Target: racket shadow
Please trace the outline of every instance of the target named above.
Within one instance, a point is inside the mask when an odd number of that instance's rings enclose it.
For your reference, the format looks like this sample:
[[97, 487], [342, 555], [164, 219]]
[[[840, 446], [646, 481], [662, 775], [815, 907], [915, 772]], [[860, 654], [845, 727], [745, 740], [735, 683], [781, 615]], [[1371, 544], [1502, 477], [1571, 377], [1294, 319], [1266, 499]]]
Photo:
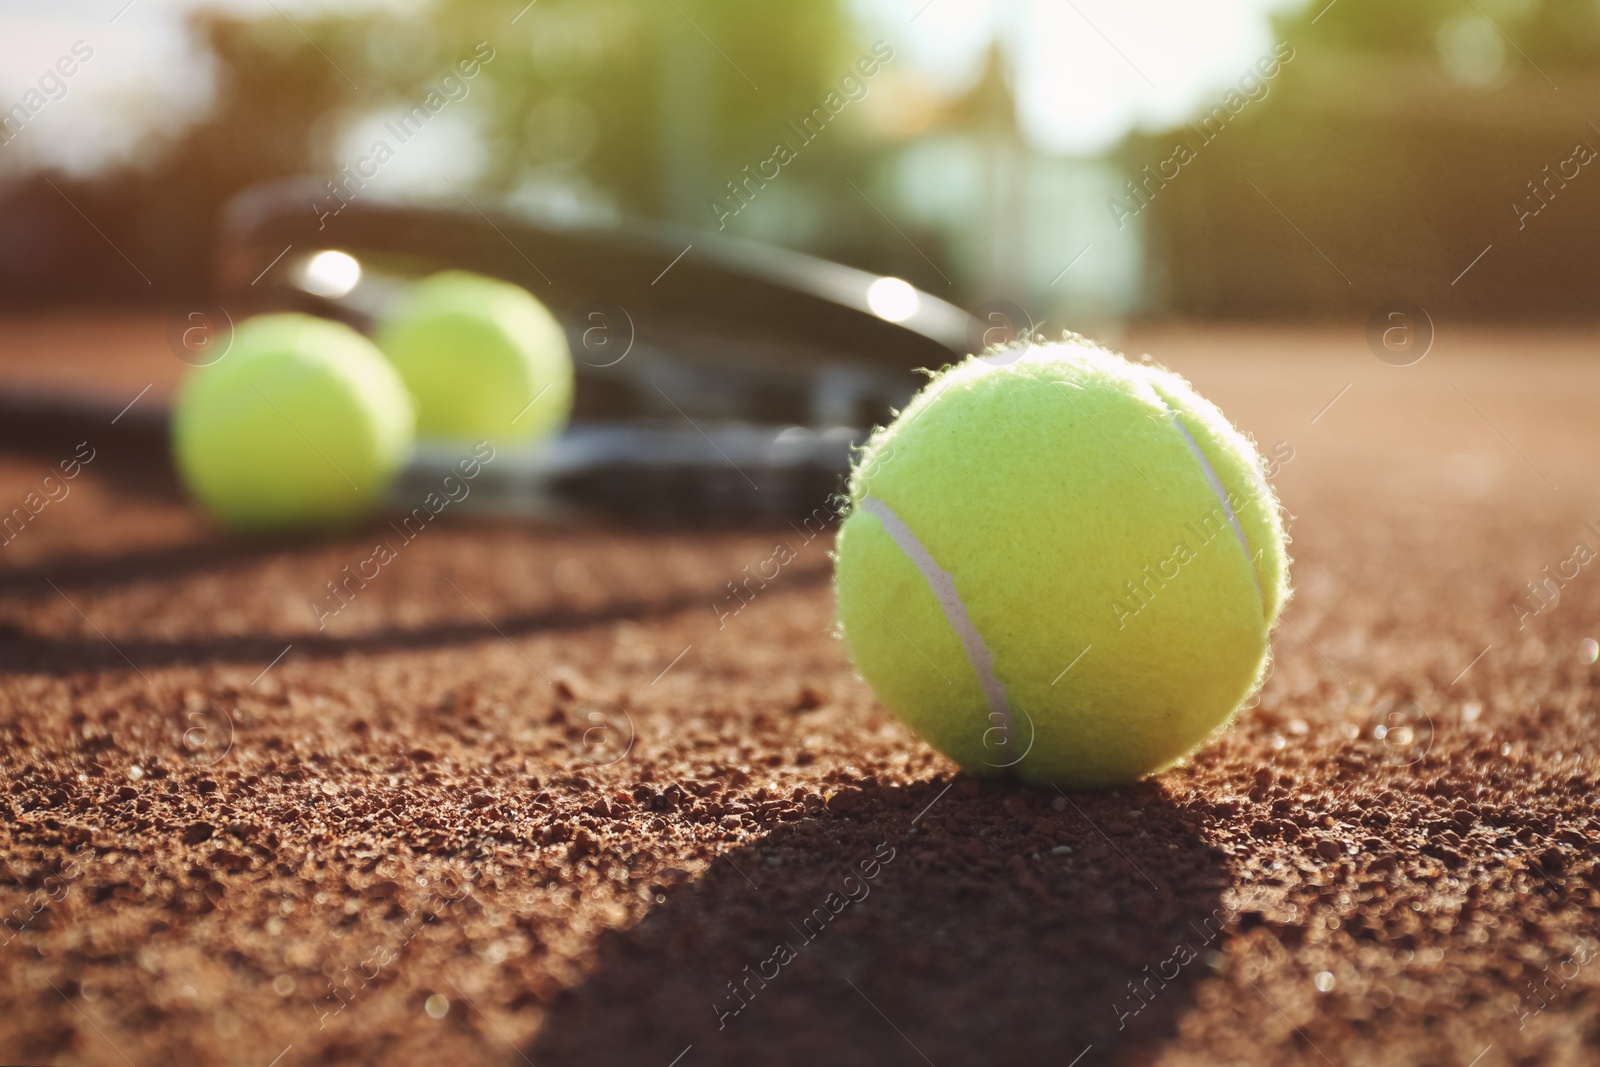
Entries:
[[[655, 596], [614, 598], [593, 608], [555, 607], [485, 619], [475, 618], [414, 627], [387, 627], [346, 637], [323, 634], [280, 635], [250, 634], [158, 640], [118, 638], [114, 647], [92, 631], [87, 637], [66, 639], [39, 636], [0, 621], [0, 673], [12, 671], [68, 676], [87, 671], [123, 671], [132, 663], [142, 670], [181, 666], [228, 664], [263, 664], [275, 660], [292, 643], [295, 659], [339, 659], [347, 655], [439, 649], [546, 633], [558, 633], [628, 620], [637, 621], [670, 616], [690, 609], [703, 610], [726, 593], [720, 589], [685, 589]], [[795, 568], [785, 576], [788, 589], [819, 587], [831, 580], [831, 569], [822, 567]], [[100, 562], [77, 573], [78, 588], [100, 584], [89, 579], [101, 566]], [[55, 596], [41, 575], [24, 587], [34, 594]], [[194, 567], [221, 566], [233, 559], [225, 549], [219, 557]], [[24, 586], [9, 587], [0, 580], [0, 590], [17, 594]], [[112, 584], [133, 579], [118, 573]]]

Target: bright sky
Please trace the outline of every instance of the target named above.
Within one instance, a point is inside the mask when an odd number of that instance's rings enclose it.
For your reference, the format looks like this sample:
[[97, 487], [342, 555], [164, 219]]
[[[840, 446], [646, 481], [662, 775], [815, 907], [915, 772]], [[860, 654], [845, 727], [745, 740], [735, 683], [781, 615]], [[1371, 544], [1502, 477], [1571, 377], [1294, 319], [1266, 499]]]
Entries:
[[[1023, 129], [1037, 148], [1070, 155], [1092, 155], [1111, 147], [1132, 129], [1171, 126], [1220, 98], [1273, 43], [1265, 15], [1274, 7], [1296, 6], [1304, 0], [921, 0], [851, 0], [868, 40], [882, 36], [898, 50], [897, 63], [952, 94], [971, 86], [991, 42], [999, 40], [1011, 63]], [[0, 148], [0, 172], [52, 165], [80, 175], [128, 160], [206, 113], [220, 76], [214, 61], [183, 26], [183, 14], [200, 5], [251, 12], [290, 22], [323, 8], [419, 8], [422, 0], [163, 0], [0, 0], [0, 110], [10, 108], [45, 79], [48, 99], [18, 138]], [[50, 69], [79, 42], [93, 53], [71, 76], [55, 81]]]
[[[0, 110], [46, 98], [12, 142], [0, 148], [0, 165], [11, 171], [49, 163], [79, 175], [131, 156], [148, 136], [156, 115], [163, 116], [162, 124], [181, 128], [208, 108], [216, 76], [214, 63], [188, 39], [169, 6], [138, 12], [139, 3], [112, 24], [109, 19], [117, 12], [112, 4], [62, 0], [58, 3], [0, 1]], [[61, 77], [54, 67], [65, 56], [72, 75]], [[26, 101], [30, 89], [40, 94]]]
[[[0, 174], [51, 165], [82, 176], [134, 158], [204, 115], [214, 98], [219, 72], [213, 56], [185, 27], [185, 15], [200, 6], [298, 20], [328, 6], [349, 10], [420, 7], [421, 0], [148, 0], [0, 0], [0, 112], [24, 101], [31, 89], [46, 99], [19, 136], [0, 148]], [[62, 58], [72, 56], [74, 44], [90, 57], [74, 64], [74, 74], [60, 78], [51, 72]], [[287, 22], [282, 32], [297, 33]]]
[[1212, 105], [1274, 44], [1267, 17], [1272, 10], [1304, 6], [1307, 0], [931, 0], [851, 0], [870, 33], [895, 45], [901, 62], [914, 66], [923, 76], [953, 91], [972, 85], [991, 42], [999, 41], [1010, 63], [1024, 133], [1041, 150], [1068, 155], [1094, 155], [1118, 143], [1131, 129], [1159, 129], [1183, 122], [1203, 104]]

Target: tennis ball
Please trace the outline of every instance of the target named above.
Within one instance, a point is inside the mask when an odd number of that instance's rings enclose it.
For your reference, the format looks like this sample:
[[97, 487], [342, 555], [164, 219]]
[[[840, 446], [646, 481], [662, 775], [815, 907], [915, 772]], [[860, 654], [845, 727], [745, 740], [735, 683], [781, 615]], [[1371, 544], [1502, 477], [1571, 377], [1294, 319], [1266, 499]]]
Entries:
[[1132, 364], [1077, 337], [1013, 351], [1006, 366], [973, 357], [936, 377], [892, 423], [872, 436], [851, 475], [848, 510], [834, 549], [839, 621], [858, 669], [886, 706], [941, 752], [972, 773], [1014, 775], [1029, 783], [1088, 788], [1130, 782], [1180, 761], [1225, 722], [1263, 680], [1269, 660], [1268, 635], [1288, 594], [1285, 535], [1255, 447], [1180, 377], [1162, 369]]
[[549, 311], [526, 290], [505, 281], [459, 271], [446, 271], [420, 281], [397, 312], [380, 323], [374, 337], [418, 401], [418, 432], [426, 436], [512, 444], [551, 434], [564, 425], [572, 406], [573, 366], [565, 332]]
[[250, 319], [236, 331], [232, 346], [219, 362], [195, 370], [184, 382], [176, 399], [171, 427], [177, 467], [190, 493], [216, 517], [235, 528], [254, 530], [336, 525], [357, 517], [376, 502], [411, 453], [414, 407], [398, 375], [372, 343], [346, 325], [301, 314], [271, 314]]

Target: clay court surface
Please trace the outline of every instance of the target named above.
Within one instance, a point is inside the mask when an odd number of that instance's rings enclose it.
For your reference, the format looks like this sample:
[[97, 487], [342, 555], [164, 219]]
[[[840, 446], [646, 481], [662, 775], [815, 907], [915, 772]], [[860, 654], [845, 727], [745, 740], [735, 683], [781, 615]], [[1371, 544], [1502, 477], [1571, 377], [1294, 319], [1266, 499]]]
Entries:
[[[1281, 462], [1273, 480], [1292, 519], [1295, 597], [1275, 635], [1276, 667], [1257, 705], [1188, 765], [1134, 788], [1069, 795], [965, 778], [880, 709], [833, 634], [828, 536], [807, 541], [791, 528], [697, 532], [556, 529], [444, 515], [320, 630], [310, 604], [389, 532], [381, 520], [333, 542], [250, 544], [214, 532], [159, 475], [102, 449], [0, 556], [0, 1002], [0, 1062], [68, 1064], [779, 1064], [1565, 1064], [1600, 1059], [1600, 765], [1594, 718], [1600, 667], [1586, 663], [1584, 638], [1600, 637], [1600, 563], [1575, 563], [1579, 543], [1600, 552], [1600, 371], [1593, 334], [1444, 330], [1422, 363], [1398, 369], [1373, 358], [1359, 328], [1137, 331], [1113, 341], [1179, 369]], [[185, 369], [167, 350], [160, 318], [0, 323], [3, 381], [159, 397]], [[0, 505], [18, 505], [68, 453], [0, 453]], [[797, 558], [721, 628], [713, 604], [782, 542]], [[1545, 569], [1577, 575], [1534, 617], [1526, 586]]]

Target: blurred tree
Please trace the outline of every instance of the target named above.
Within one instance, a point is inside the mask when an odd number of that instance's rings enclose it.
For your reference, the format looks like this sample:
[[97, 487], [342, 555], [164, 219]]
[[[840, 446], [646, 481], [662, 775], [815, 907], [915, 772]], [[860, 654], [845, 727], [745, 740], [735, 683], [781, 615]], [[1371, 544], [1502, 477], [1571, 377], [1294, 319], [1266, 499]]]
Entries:
[[[86, 275], [100, 296], [142, 299], [205, 292], [216, 217], [226, 200], [253, 183], [289, 174], [321, 173], [336, 177], [364, 132], [405, 114], [484, 41], [493, 52], [455, 107], [477, 142], [470, 151], [429, 128], [409, 150], [408, 166], [427, 153], [446, 166], [476, 160], [473, 188], [530, 201], [572, 202], [616, 215], [714, 226], [710, 204], [747, 165], [766, 158], [788, 122], [816, 107], [863, 48], [850, 40], [851, 21], [837, 0], [773, 6], [720, 0], [535, 0], [520, 9], [515, 0], [438, 0], [421, 20], [388, 13], [286, 18], [275, 12], [251, 20], [208, 12], [197, 16], [224, 72], [211, 114], [142, 167], [81, 182], [52, 179], [152, 281], [152, 285], [75, 234], [83, 221], [39, 178], [11, 187], [12, 202], [29, 205], [25, 227], [16, 211], [0, 211], [0, 293], [29, 303], [56, 293], [82, 294]], [[35, 248], [43, 238], [65, 249], [52, 272], [40, 273]], [[381, 172], [372, 185], [372, 195], [416, 190]], [[436, 193], [451, 195], [441, 178]]]
[[1261, 100], [1249, 102], [1209, 141], [1191, 127], [1128, 139], [1119, 154], [1130, 176], [1171, 157], [1178, 143], [1195, 153], [1174, 178], [1143, 190], [1148, 209], [1139, 212], [1154, 268], [1150, 310], [1185, 317], [1364, 316], [1399, 298], [1419, 303], [1436, 315], [1513, 318], [1593, 316], [1589, 265], [1600, 229], [1600, 168], [1569, 162], [1579, 144], [1600, 148], [1589, 105], [1600, 93], [1600, 6], [1587, 0], [1425, 0], [1399, 5], [1369, 0], [1315, 0], [1276, 22], [1277, 37], [1294, 51]]

